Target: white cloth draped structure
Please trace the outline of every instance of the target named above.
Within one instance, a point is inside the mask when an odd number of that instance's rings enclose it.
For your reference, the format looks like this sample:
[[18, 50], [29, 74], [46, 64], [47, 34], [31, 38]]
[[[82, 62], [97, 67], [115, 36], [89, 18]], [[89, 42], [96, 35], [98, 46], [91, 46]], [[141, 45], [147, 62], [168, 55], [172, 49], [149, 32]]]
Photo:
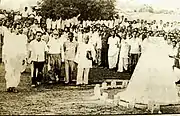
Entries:
[[179, 102], [178, 96], [178, 92], [176, 88], [175, 81], [176, 83], [177, 79], [172, 69], [172, 64], [171, 60], [168, 55], [168, 46], [164, 40], [164, 38], [158, 37], [150, 37], [146, 42], [146, 47], [145, 47], [133, 74], [126, 90], [123, 92], [118, 93], [118, 97], [119, 96], [121, 100], [127, 101], [131, 103], [140, 103], [147, 104], [150, 102], [154, 102], [157, 104], [162, 105], [167, 104], [171, 104]]
[[21, 72], [22, 72], [26, 69], [26, 65], [24, 64], [23, 66], [23, 59], [24, 61], [27, 57], [27, 50], [26, 45], [27, 41], [25, 37], [26, 36], [20, 35], [16, 35], [12, 33], [8, 32], [5, 35], [5, 43], [3, 47], [4, 51], [3, 52], [3, 60], [4, 60], [6, 75], [5, 73], [6, 85], [7, 88], [12, 87], [17, 87], [20, 81]]

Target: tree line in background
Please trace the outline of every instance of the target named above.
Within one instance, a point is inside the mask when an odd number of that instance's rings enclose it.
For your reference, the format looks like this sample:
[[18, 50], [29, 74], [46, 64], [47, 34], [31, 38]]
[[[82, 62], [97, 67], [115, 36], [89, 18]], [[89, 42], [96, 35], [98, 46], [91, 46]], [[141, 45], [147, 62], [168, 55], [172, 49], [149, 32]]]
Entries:
[[106, 20], [113, 19], [114, 15], [116, 14], [115, 9], [115, 5], [114, 7], [115, 0], [41, 0], [43, 1], [40, 5], [41, 9], [40, 10], [43, 16], [47, 17], [56, 18], [60, 17], [63, 19], [69, 19], [80, 14], [79, 20]]

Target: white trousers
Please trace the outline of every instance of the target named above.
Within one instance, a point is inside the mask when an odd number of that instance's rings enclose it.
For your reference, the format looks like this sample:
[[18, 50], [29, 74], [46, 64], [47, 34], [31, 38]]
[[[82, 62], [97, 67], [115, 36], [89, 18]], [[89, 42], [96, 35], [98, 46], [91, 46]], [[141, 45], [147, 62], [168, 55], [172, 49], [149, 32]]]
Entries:
[[79, 84], [88, 84], [88, 80], [90, 68], [84, 68], [78, 67], [77, 78], [77, 83], [76, 81], [77, 86]]
[[126, 71], [128, 68], [128, 58], [124, 58], [120, 57], [119, 59], [118, 68], [118, 72], [123, 72], [123, 67]]

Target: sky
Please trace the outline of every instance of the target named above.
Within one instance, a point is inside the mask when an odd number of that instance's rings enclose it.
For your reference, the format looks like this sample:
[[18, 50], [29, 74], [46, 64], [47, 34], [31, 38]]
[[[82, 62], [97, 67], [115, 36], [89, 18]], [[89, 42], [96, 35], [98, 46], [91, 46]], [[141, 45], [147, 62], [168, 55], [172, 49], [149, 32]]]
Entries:
[[1, 2], [0, 6], [7, 9], [11, 9], [15, 10], [25, 6], [26, 5], [30, 5], [28, 4], [32, 5], [36, 4], [36, 1], [38, 0], [1, 0]]
[[[152, 5], [154, 8], [159, 9], [164, 9], [173, 10], [179, 8], [180, 8], [180, 4], [179, 6], [180, 0], [117, 0], [117, 5], [119, 4], [125, 4], [127, 6], [128, 3], [130, 7], [131, 6], [134, 5], [135, 7], [139, 5], [146, 4]], [[119, 5], [121, 6], [123, 5]]]

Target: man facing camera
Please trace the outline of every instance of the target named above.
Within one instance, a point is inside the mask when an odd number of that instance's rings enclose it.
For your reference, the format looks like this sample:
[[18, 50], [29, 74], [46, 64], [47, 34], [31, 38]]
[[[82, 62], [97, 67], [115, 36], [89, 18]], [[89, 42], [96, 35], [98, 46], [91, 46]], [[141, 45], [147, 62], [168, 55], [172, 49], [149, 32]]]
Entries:
[[89, 36], [87, 36], [89, 35], [85, 36], [84, 41], [83, 43], [79, 44], [76, 57], [75, 61], [78, 63], [78, 67], [77, 78], [76, 84], [79, 85], [85, 84], [86, 85], [88, 84], [88, 80], [90, 68], [92, 68], [92, 61], [95, 60], [95, 51], [93, 45], [89, 43]]
[[[37, 31], [35, 37], [37, 38], [30, 43], [29, 54], [29, 60], [28, 62], [33, 64], [33, 72], [32, 83], [32, 87], [36, 87], [35, 86], [40, 84], [42, 80], [43, 76], [42, 72], [44, 65], [45, 61], [47, 64], [47, 49], [48, 51], [47, 45], [43, 40], [42, 42], [41, 36], [42, 38], [42, 33], [41, 31]], [[38, 69], [38, 73], [37, 71]]]
[[64, 43], [63, 47], [64, 45], [65, 60], [65, 67], [66, 75], [65, 82], [66, 84], [69, 83], [70, 79], [72, 82], [72, 78], [73, 79], [75, 75], [74, 74], [75, 63], [74, 62], [75, 56], [77, 52], [77, 48], [78, 46], [77, 42], [73, 42], [74, 35], [71, 31], [68, 35], [68, 40]]

